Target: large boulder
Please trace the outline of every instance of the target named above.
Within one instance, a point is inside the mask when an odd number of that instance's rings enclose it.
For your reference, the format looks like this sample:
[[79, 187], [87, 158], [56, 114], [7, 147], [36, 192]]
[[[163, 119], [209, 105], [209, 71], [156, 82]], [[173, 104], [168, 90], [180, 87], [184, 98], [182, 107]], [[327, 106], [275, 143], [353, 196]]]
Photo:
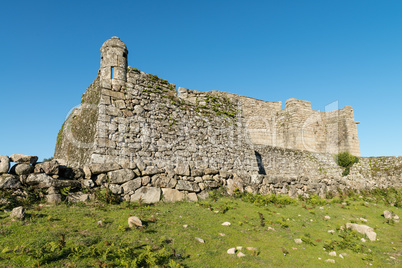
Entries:
[[166, 188], [162, 188], [163, 197], [163, 201], [168, 202], [170, 202], [183, 201], [185, 198], [186, 197], [184, 193], [175, 189]]
[[201, 190], [198, 184], [194, 182], [186, 181], [182, 180], [178, 180], [177, 182], [176, 189], [179, 190], [183, 190], [191, 192], [200, 192]]
[[2, 174], [4, 175], [0, 175], [0, 189], [14, 189], [21, 188], [21, 184], [17, 176], [9, 174]]
[[135, 191], [135, 193], [131, 196], [130, 201], [132, 202], [141, 200], [146, 203], [155, 203], [160, 201], [161, 191], [162, 190], [158, 187], [142, 187]]
[[39, 188], [48, 188], [54, 185], [54, 183], [55, 179], [45, 174], [41, 173], [42, 174], [31, 174], [27, 177], [26, 182], [29, 185], [35, 186]]
[[350, 223], [346, 223], [346, 228], [355, 230], [356, 231], [362, 234], [365, 234], [370, 240], [371, 241], [375, 241], [376, 239], [376, 234], [372, 228], [366, 225], [362, 225]]
[[107, 173], [109, 179], [109, 183], [116, 184], [122, 184], [133, 179], [135, 176], [134, 172], [132, 170], [128, 169], [118, 169], [120, 170], [111, 171]]
[[11, 163], [12, 162], [19, 163], [26, 163], [35, 164], [37, 162], [38, 158], [37, 156], [28, 155], [18, 154], [14, 154], [10, 156]]
[[89, 168], [92, 174], [95, 175], [103, 173], [107, 173], [107, 172], [116, 170], [121, 169], [121, 166], [119, 164], [115, 163], [106, 163], [102, 164], [93, 164], [89, 165]]
[[2, 174], [7, 173], [10, 167], [10, 160], [8, 156], [0, 155], [0, 174]]
[[36, 173], [45, 173], [48, 175], [57, 175], [59, 174], [60, 166], [59, 162], [56, 160], [53, 160], [45, 162], [41, 163], [37, 163], [35, 166], [34, 171]]

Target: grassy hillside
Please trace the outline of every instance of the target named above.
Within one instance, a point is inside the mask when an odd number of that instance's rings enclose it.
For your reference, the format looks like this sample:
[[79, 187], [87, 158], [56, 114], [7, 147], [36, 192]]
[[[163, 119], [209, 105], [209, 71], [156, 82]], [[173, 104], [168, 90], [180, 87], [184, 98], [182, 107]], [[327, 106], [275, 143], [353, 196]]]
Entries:
[[[112, 204], [96, 203], [63, 204], [54, 206], [32, 202], [27, 209], [25, 219], [13, 221], [9, 216], [9, 212], [0, 212], [0, 267], [32, 267], [36, 266], [51, 267], [324, 267], [401, 267], [402, 233], [401, 223], [385, 219], [382, 215], [384, 210], [392, 211], [400, 216], [401, 192], [392, 189], [388, 191], [379, 191], [363, 194], [352, 194], [325, 200], [316, 196], [302, 200], [295, 200], [285, 196], [258, 196], [236, 193], [234, 197], [221, 196], [217, 191], [207, 200], [196, 202], [161, 203], [154, 205], [131, 203]], [[369, 241], [367, 237], [354, 231], [344, 231], [340, 228], [349, 222], [371, 226], [377, 234], [378, 241]], [[128, 228], [127, 220], [130, 215], [137, 215], [143, 222], [143, 228]], [[243, 252], [244, 257], [228, 254], [227, 249], [241, 247], [235, 253]], [[296, 244], [294, 239], [302, 239], [302, 244]], [[230, 222], [231, 226], [222, 226], [223, 222]], [[331, 251], [336, 251], [336, 256], [328, 255]], [[205, 243], [199, 242], [196, 237], [203, 239]], [[331, 258], [335, 263], [325, 262]], [[367, 242], [362, 242], [360, 238], [365, 238]], [[96, 223], [101, 220], [102, 226]], [[334, 233], [327, 232], [334, 229]]]

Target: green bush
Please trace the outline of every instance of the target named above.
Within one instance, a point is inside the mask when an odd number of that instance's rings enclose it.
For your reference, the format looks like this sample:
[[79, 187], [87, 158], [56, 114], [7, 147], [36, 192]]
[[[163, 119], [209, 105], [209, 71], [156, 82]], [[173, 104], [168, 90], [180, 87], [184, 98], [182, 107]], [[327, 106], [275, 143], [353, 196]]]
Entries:
[[340, 166], [345, 168], [345, 169], [342, 174], [342, 176], [346, 176], [349, 175], [350, 171], [350, 166], [351, 168], [354, 163], [358, 163], [359, 162], [359, 158], [350, 154], [349, 152], [342, 152], [336, 155], [336, 163]]

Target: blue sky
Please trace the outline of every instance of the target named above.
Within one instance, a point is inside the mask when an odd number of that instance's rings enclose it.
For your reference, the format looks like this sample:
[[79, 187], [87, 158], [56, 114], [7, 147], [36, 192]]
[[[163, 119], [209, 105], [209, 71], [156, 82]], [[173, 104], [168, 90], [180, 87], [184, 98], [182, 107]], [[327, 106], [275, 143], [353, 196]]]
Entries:
[[7, 155], [17, 153], [38, 155], [40, 159], [52, 156], [58, 131], [70, 109], [79, 104], [82, 93], [96, 77], [99, 66], [101, 44], [112, 36], [117, 36], [127, 44], [129, 65], [168, 80], [179, 86], [201, 91], [220, 90], [270, 101], [284, 101], [290, 97], [311, 101], [313, 109], [324, 110], [326, 105], [338, 100], [340, 108], [349, 105], [354, 108], [355, 120], [361, 122], [358, 128], [362, 156], [402, 155], [402, 103], [402, 1], [324, 1], [290, 1], [286, 0], [268, 1], [157, 1], [20, 1], [2, 1], [0, 12], [0, 80], [1, 103], [0, 108], [0, 154]]

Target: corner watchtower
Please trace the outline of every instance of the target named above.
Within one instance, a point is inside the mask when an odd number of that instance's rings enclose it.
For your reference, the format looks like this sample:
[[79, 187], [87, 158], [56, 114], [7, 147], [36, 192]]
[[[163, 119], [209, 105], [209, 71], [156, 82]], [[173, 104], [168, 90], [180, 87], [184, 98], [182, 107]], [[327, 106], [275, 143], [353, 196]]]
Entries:
[[128, 51], [125, 43], [121, 41], [118, 37], [115, 36], [105, 41], [100, 50], [101, 52], [100, 77], [101, 82], [103, 87], [112, 89], [112, 87], [123, 86], [127, 80], [127, 59]]

